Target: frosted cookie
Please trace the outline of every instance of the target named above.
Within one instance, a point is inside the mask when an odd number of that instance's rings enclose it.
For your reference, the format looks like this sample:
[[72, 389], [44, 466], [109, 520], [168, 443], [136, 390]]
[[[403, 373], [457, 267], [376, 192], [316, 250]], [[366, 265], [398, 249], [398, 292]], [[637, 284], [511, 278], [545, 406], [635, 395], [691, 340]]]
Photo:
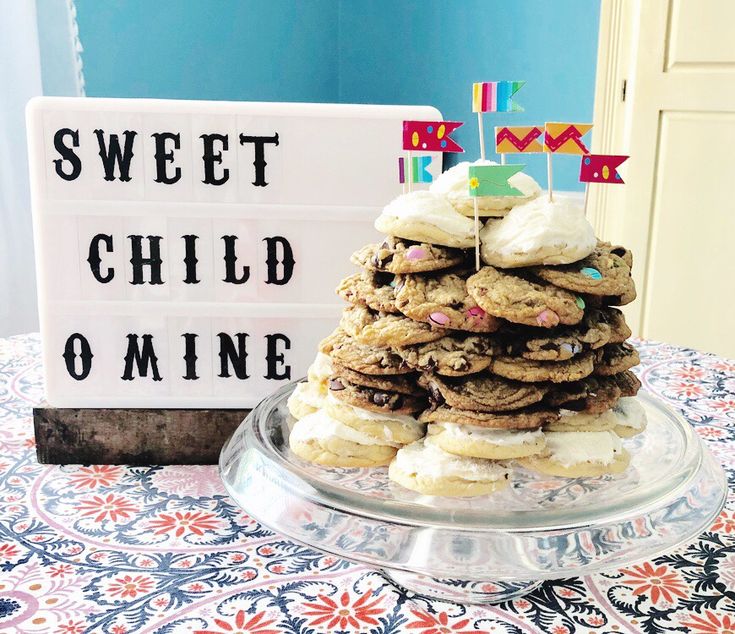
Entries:
[[609, 409], [599, 413], [590, 413], [578, 412], [562, 409], [558, 420], [545, 426], [544, 430], [552, 432], [597, 432], [614, 430], [618, 423], [618, 419], [614, 412]]
[[292, 416], [298, 420], [308, 415], [313, 413], [322, 407], [326, 395], [320, 388], [320, 384], [310, 381], [298, 383], [287, 401], [287, 407]]
[[294, 454], [307, 461], [317, 464], [333, 467], [370, 467], [388, 464], [396, 454], [396, 448], [348, 426], [328, 416], [322, 409], [298, 420], [291, 431], [289, 438], [289, 445]]
[[557, 266], [534, 267], [530, 269], [534, 275], [560, 288], [579, 293], [598, 296], [628, 296], [632, 293], [635, 298], [635, 288], [631, 273], [631, 269], [623, 258], [613, 252], [608, 245], [601, 244], [596, 247], [592, 253], [583, 259], [573, 264]]
[[435, 409], [429, 409], [422, 412], [418, 418], [419, 422], [432, 423], [430, 422], [455, 423], [497, 429], [535, 429], [552, 422], [559, 417], [558, 411], [549, 409], [542, 406], [534, 406], [516, 410], [501, 412], [481, 412], [474, 410], [464, 410], [442, 405]]
[[474, 222], [456, 211], [446, 198], [442, 195], [425, 191], [414, 191], [397, 197], [386, 206], [375, 222], [375, 228], [380, 232], [414, 241], [457, 248], [469, 248], [474, 246]]
[[534, 455], [543, 451], [545, 447], [545, 436], [541, 430], [526, 431], [489, 429], [482, 427], [449, 423], [434, 423], [428, 425], [426, 443], [436, 445], [445, 451], [452, 454], [470, 457], [498, 460], [511, 459]]
[[625, 343], [621, 344], [610, 344], [605, 346], [596, 352], [595, 367], [595, 374], [604, 376], [622, 373], [640, 363], [640, 358], [636, 349], [630, 344]]
[[388, 474], [390, 479], [403, 487], [425, 495], [463, 497], [483, 495], [491, 493], [507, 486], [511, 471], [506, 464], [458, 456], [445, 452], [438, 446], [419, 440], [400, 449], [389, 467]]
[[581, 299], [569, 292], [549, 284], [530, 281], [516, 275], [509, 274], [489, 266], [485, 266], [467, 280], [467, 288], [469, 293], [481, 308], [491, 314], [515, 323], [551, 328], [560, 324], [571, 325], [578, 323], [582, 320], [584, 303]]
[[[445, 195], [454, 208], [462, 215], [474, 217], [474, 203], [473, 198], [469, 196], [469, 178], [468, 174], [470, 165], [498, 165], [492, 161], [479, 159], [473, 162], [461, 162], [441, 174], [431, 185], [429, 191], [435, 193]], [[522, 192], [523, 196], [485, 196], [477, 197], [478, 208], [480, 216], [503, 216], [511, 209], [536, 198], [540, 194], [541, 189], [537, 182], [529, 175], [523, 172], [519, 172], [508, 179], [510, 185]]]
[[393, 236], [388, 236], [381, 244], [369, 244], [352, 254], [351, 261], [358, 266], [371, 271], [398, 274], [416, 273], [441, 270], [456, 266], [464, 262], [467, 256], [463, 250], [425, 243], [417, 243]]
[[395, 444], [404, 445], [415, 441], [424, 436], [425, 426], [417, 421], [415, 417], [393, 413], [385, 414], [372, 411], [350, 405], [330, 396], [325, 399], [324, 411], [330, 416], [348, 426], [387, 444]]
[[647, 420], [644, 408], [636, 398], [629, 397], [625, 397], [620, 399], [614, 407], [613, 411], [617, 419], [617, 423], [613, 430], [617, 435], [623, 438], [627, 438], [632, 437], [644, 431], [647, 426]]
[[307, 370], [307, 377], [309, 381], [318, 385], [323, 395], [327, 394], [327, 383], [333, 371], [332, 361], [330, 357], [322, 352], [318, 352], [314, 360]]
[[494, 357], [489, 367], [490, 372], [509, 379], [531, 383], [546, 381], [554, 383], [577, 381], [591, 374], [595, 367], [593, 363], [594, 355], [591, 351], [564, 361], [537, 361], [514, 357]]
[[429, 323], [415, 321], [402, 315], [395, 315], [375, 312], [361, 306], [352, 305], [344, 310], [340, 322], [341, 328], [360, 344], [379, 347], [396, 347], [434, 341], [446, 335], [444, 328]]
[[466, 279], [469, 275], [465, 272], [454, 271], [433, 275], [424, 275], [418, 274], [397, 276], [395, 288], [395, 305], [399, 311], [411, 319], [428, 323], [439, 327], [472, 332], [492, 332], [497, 330], [502, 322], [497, 318], [486, 313], [467, 292]]
[[394, 349], [396, 353], [412, 368], [422, 371], [431, 371], [444, 376], [462, 376], [480, 372], [491, 364], [496, 345], [490, 338], [476, 335], [463, 336], [459, 334], [452, 334], [432, 342]]
[[342, 280], [335, 291], [341, 298], [350, 303], [365, 306], [373, 310], [389, 313], [400, 313], [396, 306], [394, 292], [395, 278], [393, 274], [374, 273], [367, 271], [352, 275]]
[[399, 392], [354, 384], [341, 377], [330, 379], [329, 386], [329, 394], [338, 400], [347, 404], [379, 413], [412, 415], [423, 410], [427, 406], [428, 402], [424, 392], [417, 389], [415, 394], [403, 394]]
[[623, 472], [629, 464], [630, 456], [622, 446], [620, 439], [615, 433], [608, 431], [599, 432], [546, 432], [546, 449], [544, 454], [518, 459], [519, 464], [529, 469], [550, 475], [572, 478], [581, 477], [592, 477]]
[[356, 341], [339, 327], [333, 333], [320, 342], [319, 350], [344, 366], [364, 374], [389, 375], [407, 374], [413, 372], [412, 368], [399, 356], [387, 348], [362, 344]]
[[595, 248], [597, 243], [593, 228], [585, 217], [582, 206], [571, 199], [556, 197], [553, 202], [546, 197], [541, 197], [514, 208], [502, 219], [488, 221], [480, 233], [482, 262], [496, 267], [511, 268], [538, 265], [553, 265], [573, 263], [590, 255]]
[[493, 412], [515, 410], [529, 406], [541, 401], [548, 390], [547, 385], [513, 381], [485, 374], [479, 374], [466, 377], [452, 378], [429, 375], [422, 375], [419, 379], [419, 384], [429, 392], [429, 398], [434, 406], [445, 404], [456, 409]]

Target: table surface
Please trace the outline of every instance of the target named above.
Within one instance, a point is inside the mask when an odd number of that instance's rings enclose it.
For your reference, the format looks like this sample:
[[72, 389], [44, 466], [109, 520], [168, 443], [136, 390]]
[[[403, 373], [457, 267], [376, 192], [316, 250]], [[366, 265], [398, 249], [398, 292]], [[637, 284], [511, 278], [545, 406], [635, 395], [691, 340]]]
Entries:
[[[336, 632], [440, 634], [478, 632], [560, 634], [599, 632], [723, 634], [735, 630], [735, 499], [731, 496], [723, 514], [696, 542], [652, 560], [607, 574], [548, 582], [526, 597], [494, 607], [484, 608], [409, 598], [364, 566], [351, 564], [295, 544], [263, 527], [237, 508], [227, 496], [214, 467], [40, 466], [35, 459], [31, 407], [43, 398], [39, 336], [31, 335], [0, 340], [0, 632], [77, 634], [82, 632], [235, 633], [259, 634]], [[690, 350], [651, 342], [636, 342], [642, 357], [639, 373], [646, 388], [685, 416], [728, 471], [731, 489], [735, 489], [735, 362]]]

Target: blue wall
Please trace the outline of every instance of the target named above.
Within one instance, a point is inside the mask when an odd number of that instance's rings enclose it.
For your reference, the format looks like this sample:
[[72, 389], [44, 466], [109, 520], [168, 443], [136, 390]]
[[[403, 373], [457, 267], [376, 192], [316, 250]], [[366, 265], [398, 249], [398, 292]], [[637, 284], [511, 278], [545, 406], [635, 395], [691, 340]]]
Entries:
[[[479, 156], [476, 119], [470, 109], [470, 86], [473, 81], [520, 78], [528, 82], [517, 95], [523, 114], [485, 114], [486, 142], [490, 149], [493, 125], [542, 123], [548, 120], [588, 122], [592, 116], [599, 4], [591, 0], [464, 0], [460, 3], [438, 0], [316, 0], [220, 1], [76, 0], [88, 96], [161, 97], [199, 99], [273, 100], [372, 103], [424, 103], [437, 106], [447, 119], [467, 122], [456, 135], [470, 159]], [[582, 189], [577, 180], [579, 158], [560, 155], [554, 158], [554, 182], [556, 189]], [[527, 170], [545, 187], [545, 157], [526, 154]]]

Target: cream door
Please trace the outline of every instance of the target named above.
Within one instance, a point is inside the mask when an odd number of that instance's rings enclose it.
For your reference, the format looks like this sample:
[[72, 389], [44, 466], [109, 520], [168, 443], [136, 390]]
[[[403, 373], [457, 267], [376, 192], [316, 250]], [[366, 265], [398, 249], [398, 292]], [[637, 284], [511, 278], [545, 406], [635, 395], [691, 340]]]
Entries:
[[589, 217], [602, 237], [628, 246], [634, 252], [634, 274], [640, 299], [625, 310], [636, 335], [735, 357], [735, 1], [725, 0], [602, 0], [593, 152], [627, 154], [632, 156], [621, 168], [626, 186], [591, 185]]

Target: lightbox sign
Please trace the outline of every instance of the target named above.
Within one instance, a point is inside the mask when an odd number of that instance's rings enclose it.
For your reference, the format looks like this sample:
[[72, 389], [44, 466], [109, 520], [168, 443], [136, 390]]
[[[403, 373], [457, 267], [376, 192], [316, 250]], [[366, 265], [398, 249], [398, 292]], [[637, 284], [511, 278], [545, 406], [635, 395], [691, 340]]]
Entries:
[[[27, 111], [37, 273], [47, 400], [56, 407], [251, 407], [284, 382], [302, 376], [315, 354], [318, 341], [335, 327], [341, 306], [333, 291], [340, 279], [351, 272], [348, 255], [362, 245], [380, 238], [371, 225], [381, 208], [402, 189], [395, 169], [401, 151], [401, 127], [404, 119], [436, 120], [442, 115], [432, 107], [53, 98], [32, 99]], [[436, 176], [441, 169], [437, 154], [428, 169]]]

